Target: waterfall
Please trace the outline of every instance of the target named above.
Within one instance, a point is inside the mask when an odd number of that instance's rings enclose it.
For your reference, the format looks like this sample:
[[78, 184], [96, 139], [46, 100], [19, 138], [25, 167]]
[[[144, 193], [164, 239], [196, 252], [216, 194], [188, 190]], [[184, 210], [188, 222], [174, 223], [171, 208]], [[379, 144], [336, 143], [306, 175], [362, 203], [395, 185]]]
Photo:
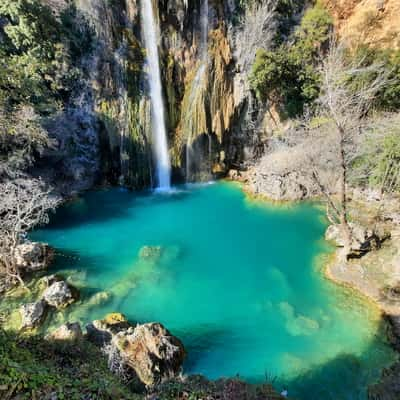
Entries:
[[142, 26], [147, 57], [149, 80], [151, 105], [152, 111], [152, 127], [154, 152], [156, 160], [157, 186], [160, 189], [170, 189], [171, 176], [171, 167], [168, 149], [167, 136], [165, 124], [164, 107], [162, 95], [162, 89], [159, 60], [158, 47], [158, 40], [159, 36], [155, 21], [152, 0], [141, 0], [141, 16]]
[[[199, 47], [200, 51], [200, 65], [197, 72], [195, 77], [192, 83], [190, 97], [190, 103], [194, 103], [198, 94], [198, 90], [202, 88], [203, 80], [206, 69], [208, 62], [208, 34], [209, 26], [208, 15], [209, 11], [208, 0], [202, 0], [200, 11], [200, 43]], [[186, 182], [190, 181], [191, 177], [191, 157], [192, 149], [191, 142], [192, 140], [191, 133], [189, 133], [187, 140], [186, 147]], [[190, 128], [189, 132], [193, 130]], [[211, 155], [211, 149], [210, 151], [210, 157]]]

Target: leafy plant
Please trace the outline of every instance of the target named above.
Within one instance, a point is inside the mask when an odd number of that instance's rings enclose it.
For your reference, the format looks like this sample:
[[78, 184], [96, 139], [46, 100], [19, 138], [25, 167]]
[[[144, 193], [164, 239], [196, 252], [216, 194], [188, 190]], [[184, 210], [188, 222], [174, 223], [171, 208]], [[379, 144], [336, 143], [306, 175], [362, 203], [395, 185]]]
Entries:
[[319, 93], [319, 75], [317, 69], [319, 57], [328, 41], [332, 25], [331, 17], [321, 5], [318, 3], [305, 13], [298, 29], [294, 32], [292, 40], [279, 46], [273, 51], [258, 50], [249, 80], [252, 87], [261, 101], [271, 100], [275, 102], [283, 104], [284, 110], [289, 117], [293, 117], [303, 112], [304, 106], [315, 100]]

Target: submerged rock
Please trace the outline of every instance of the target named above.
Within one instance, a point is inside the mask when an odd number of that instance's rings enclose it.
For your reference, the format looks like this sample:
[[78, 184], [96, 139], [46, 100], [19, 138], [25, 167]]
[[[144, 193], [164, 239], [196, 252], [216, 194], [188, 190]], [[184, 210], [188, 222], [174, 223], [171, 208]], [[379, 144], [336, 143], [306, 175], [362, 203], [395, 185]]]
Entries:
[[82, 330], [80, 324], [76, 322], [75, 323], [71, 323], [67, 323], [62, 325], [54, 331], [46, 336], [46, 340], [57, 341], [66, 341], [75, 342], [83, 339], [83, 335]]
[[97, 293], [96, 293], [90, 297], [84, 305], [88, 308], [92, 308], [97, 307], [106, 303], [110, 301], [112, 297], [111, 293], [110, 293], [106, 291], [102, 291]]
[[279, 306], [280, 311], [286, 320], [285, 327], [289, 334], [293, 336], [309, 336], [315, 334], [320, 327], [319, 323], [315, 320], [306, 316], [296, 313], [294, 307], [290, 304], [286, 302], [281, 302]]
[[20, 307], [20, 312], [22, 321], [21, 329], [32, 328], [37, 327], [43, 320], [45, 315], [46, 309], [46, 303], [42, 300], [32, 303], [25, 304]]
[[139, 250], [139, 255], [140, 259], [148, 261], [157, 262], [161, 257], [163, 250], [164, 249], [160, 246], [144, 246]]
[[78, 294], [76, 290], [68, 285], [65, 281], [56, 281], [49, 286], [43, 293], [43, 299], [51, 306], [58, 308], [64, 308], [71, 304], [78, 298]]
[[15, 259], [17, 264], [19, 268], [28, 271], [37, 271], [45, 269], [50, 265], [54, 257], [54, 253], [53, 249], [46, 244], [34, 242], [29, 242], [19, 245], [15, 250]]

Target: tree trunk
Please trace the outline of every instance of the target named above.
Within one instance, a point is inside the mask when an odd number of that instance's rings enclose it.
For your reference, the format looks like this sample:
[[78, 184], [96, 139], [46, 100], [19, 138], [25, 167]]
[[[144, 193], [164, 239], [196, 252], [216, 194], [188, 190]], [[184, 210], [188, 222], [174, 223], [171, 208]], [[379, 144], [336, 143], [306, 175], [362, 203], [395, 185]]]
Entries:
[[341, 166], [340, 183], [340, 222], [343, 234], [344, 246], [346, 257], [351, 253], [352, 248], [352, 234], [351, 229], [348, 222], [347, 209], [347, 167], [345, 157], [344, 139], [345, 135], [344, 130], [340, 127], [338, 127], [340, 136], [340, 162]]

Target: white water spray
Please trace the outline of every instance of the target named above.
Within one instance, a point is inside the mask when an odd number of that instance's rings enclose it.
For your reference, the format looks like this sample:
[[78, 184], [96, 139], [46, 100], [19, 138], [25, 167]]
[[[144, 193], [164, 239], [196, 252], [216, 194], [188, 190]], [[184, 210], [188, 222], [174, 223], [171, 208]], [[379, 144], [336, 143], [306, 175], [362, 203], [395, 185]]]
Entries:
[[164, 106], [163, 102], [158, 49], [158, 31], [155, 22], [152, 0], [141, 0], [141, 6], [142, 26], [147, 56], [149, 80], [151, 105], [152, 107], [152, 127], [154, 146], [154, 150], [156, 161], [156, 168], [158, 189], [165, 190], [170, 189], [171, 183], [171, 167], [168, 149], [167, 137], [165, 125]]

